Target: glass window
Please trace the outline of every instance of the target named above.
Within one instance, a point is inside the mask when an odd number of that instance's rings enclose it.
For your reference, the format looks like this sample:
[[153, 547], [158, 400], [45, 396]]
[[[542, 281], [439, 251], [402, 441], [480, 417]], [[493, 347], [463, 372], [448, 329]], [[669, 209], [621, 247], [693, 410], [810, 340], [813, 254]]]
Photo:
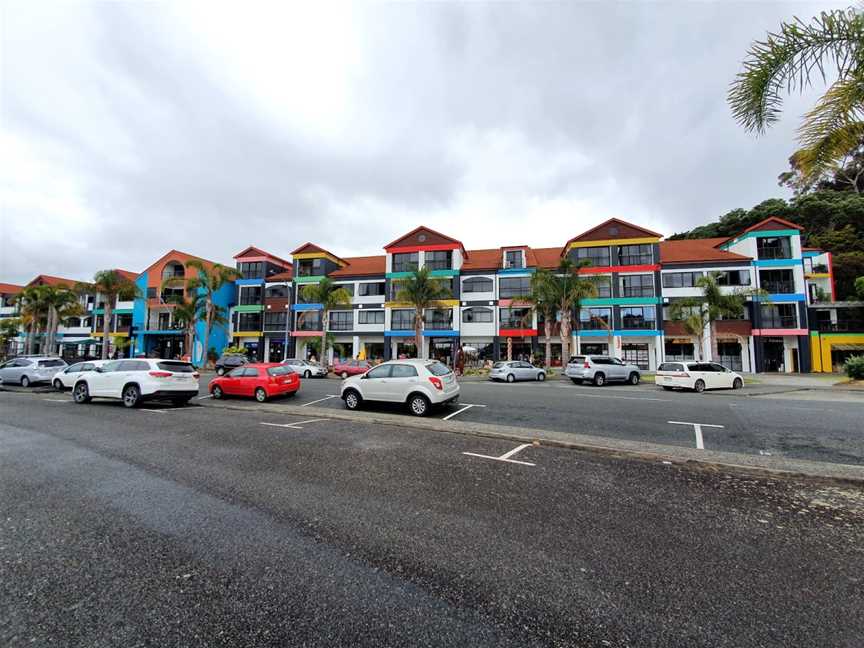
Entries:
[[343, 289], [348, 292], [349, 295], [354, 296], [355, 292], [355, 284], [352, 282], [348, 283], [336, 283], [334, 287]]
[[791, 240], [789, 236], [783, 237], [761, 237], [757, 238], [757, 255], [759, 259], [788, 259], [792, 257], [791, 248]]
[[94, 363], [85, 363], [80, 367], [80, 372], [83, 372], [92, 371], [96, 368]]
[[425, 328], [432, 330], [452, 330], [452, 309], [430, 309], [426, 311], [425, 318]]
[[772, 305], [761, 305], [761, 328], [775, 329], [797, 328], [796, 304], [781, 304]]
[[776, 270], [759, 270], [759, 276], [761, 288], [772, 294], [790, 294], [795, 292], [795, 285], [793, 271], [788, 269], [780, 269]]
[[271, 376], [282, 376], [294, 373], [294, 372], [288, 365], [282, 365], [277, 367], [269, 367], [267, 370], [267, 374]]
[[388, 378], [391, 374], [391, 372], [393, 365], [385, 364], [373, 368], [365, 373], [367, 379], [375, 379]]
[[283, 311], [284, 312], [266, 312], [264, 315], [264, 323], [265, 329], [283, 329], [286, 327], [288, 320], [287, 313]]
[[626, 330], [631, 329], [656, 329], [655, 307], [641, 306], [639, 307], [621, 307], [622, 328]]
[[499, 298], [506, 298], [523, 297], [530, 295], [531, 291], [530, 284], [531, 277], [501, 277], [499, 280]]
[[580, 317], [579, 328], [582, 330], [609, 330], [612, 317], [610, 308], [588, 308], [580, 310]]
[[648, 344], [625, 344], [622, 345], [622, 351], [623, 361], [634, 364], [643, 370], [648, 370], [649, 366], [649, 348]]
[[240, 262], [238, 265], [238, 270], [244, 279], [264, 278], [264, 262]]
[[494, 283], [492, 279], [487, 277], [470, 277], [462, 281], [462, 293], [492, 293], [494, 290]]
[[392, 255], [392, 264], [393, 272], [410, 272], [418, 269], [419, 259], [419, 255], [416, 251], [409, 253], [396, 253]]
[[476, 307], [471, 307], [462, 310], [462, 323], [491, 323], [494, 319], [494, 314], [492, 308]]
[[694, 343], [679, 343], [667, 341], [664, 346], [664, 356], [670, 360], [677, 360], [682, 361], [695, 359], [694, 348]]
[[247, 368], [243, 368], [243, 377], [258, 377], [260, 374], [259, 369], [252, 367], [254, 368], [245, 367]]
[[619, 265], [641, 265], [653, 263], [653, 245], [649, 244], [640, 244], [638, 245], [623, 245], [618, 247], [618, 261]]
[[265, 290], [265, 299], [274, 299], [289, 298], [290, 290], [287, 285], [277, 284], [267, 286]]
[[532, 310], [529, 308], [500, 308], [500, 328], [505, 329], [530, 329], [532, 326]]
[[321, 311], [302, 311], [297, 313], [296, 320], [296, 330], [303, 331], [321, 331]]
[[684, 369], [683, 365], [675, 363], [662, 363], [659, 368], [658, 371], [670, 372], [674, 372], [683, 371]]
[[672, 273], [666, 273], [662, 274], [662, 284], [664, 288], [687, 288], [696, 286], [697, 280], [702, 276], [702, 272], [676, 272]]
[[227, 375], [227, 376], [237, 378], [237, 377], [241, 377], [244, 375], [245, 369], [244, 367], [239, 367], [230, 371]]
[[244, 313], [242, 312], [237, 314], [238, 318], [237, 330], [242, 331], [257, 331], [261, 330], [262, 318], [260, 312], [256, 313]]
[[58, 359], [52, 359], [50, 360], [43, 360], [39, 361], [38, 366], [43, 367], [65, 367], [66, 363], [62, 360]]
[[412, 330], [414, 326], [415, 309], [394, 309], [391, 314], [391, 330]]
[[353, 327], [353, 311], [334, 311], [329, 313], [330, 317], [329, 328], [333, 331], [350, 331]]
[[505, 268], [524, 268], [523, 255], [523, 250], [509, 250], [505, 252]]
[[418, 372], [414, 366], [397, 364], [398, 365], [392, 365], [391, 378], [409, 378], [418, 376]]
[[130, 371], [147, 371], [151, 368], [148, 362], [141, 360], [125, 360], [120, 362], [116, 370], [121, 372]]
[[70, 366], [66, 369], [65, 368], [64, 373], [76, 373], [81, 372], [83, 363], [77, 363]]
[[623, 297], [647, 297], [654, 296], [654, 274], [645, 274], [643, 275], [625, 275], [620, 277], [621, 289], [621, 293]]
[[259, 286], [241, 286], [239, 292], [239, 305], [254, 305], [262, 303], [262, 288]]
[[734, 371], [742, 371], [743, 367], [741, 349], [741, 345], [736, 342], [725, 342], [721, 341], [717, 343], [718, 353], [718, 359], [720, 363]]
[[385, 320], [385, 312], [382, 310], [362, 310], [358, 310], [358, 324], [384, 324]]
[[611, 265], [610, 260], [610, 249], [607, 245], [600, 247], [582, 247], [574, 249], [576, 261], [588, 260], [591, 266], [598, 267], [607, 267]]
[[358, 287], [358, 296], [383, 296], [385, 293], [385, 282], [370, 282], [368, 283], [360, 283]]
[[445, 251], [427, 251], [424, 255], [424, 265], [430, 270], [435, 270], [452, 269], [452, 251], [447, 250]]
[[195, 370], [192, 364], [187, 362], [173, 361], [165, 361], [157, 363], [158, 368], [165, 371], [171, 371], [177, 373], [194, 373]]
[[728, 271], [716, 272], [712, 273], [716, 278], [718, 285], [725, 286], [750, 286], [750, 272], [746, 270], [730, 270]]
[[447, 366], [440, 362], [435, 362], [425, 365], [426, 369], [432, 374], [436, 376], [442, 376], [450, 374], [451, 370]]

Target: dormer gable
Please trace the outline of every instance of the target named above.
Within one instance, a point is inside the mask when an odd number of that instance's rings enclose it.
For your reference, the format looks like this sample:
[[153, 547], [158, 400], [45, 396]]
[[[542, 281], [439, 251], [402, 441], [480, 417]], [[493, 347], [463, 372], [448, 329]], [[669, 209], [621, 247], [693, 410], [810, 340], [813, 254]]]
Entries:
[[663, 235], [616, 218], [612, 218], [570, 239], [561, 250], [561, 256], [564, 256], [571, 247], [583, 247], [593, 244], [597, 245], [612, 244], [626, 241], [628, 243], [656, 243]]
[[453, 250], [458, 249], [462, 251], [463, 256], [468, 257], [463, 244], [457, 240], [424, 226], [420, 226], [383, 247], [388, 253], [401, 252], [410, 252], [424, 250]]

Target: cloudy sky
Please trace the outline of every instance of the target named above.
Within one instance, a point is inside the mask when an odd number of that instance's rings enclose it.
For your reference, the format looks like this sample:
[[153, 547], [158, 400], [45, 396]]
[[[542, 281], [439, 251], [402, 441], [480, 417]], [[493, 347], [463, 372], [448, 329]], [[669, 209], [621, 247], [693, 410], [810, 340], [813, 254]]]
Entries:
[[142, 269], [172, 247], [225, 263], [250, 243], [282, 256], [309, 239], [343, 256], [381, 253], [382, 245], [422, 223], [461, 239], [468, 248], [518, 244], [552, 246], [609, 217], [621, 217], [667, 234], [711, 220], [733, 208], [786, 194], [775, 182], [794, 146], [794, 128], [812, 97], [790, 98], [783, 121], [761, 139], [743, 132], [732, 120], [724, 95], [750, 42], [795, 14], [806, 18], [840, 3], [596, 4], [563, 3], [338, 5], [237, 2], [215, 11], [212, 3], [0, 1], [0, 281], [24, 282], [41, 273], [88, 279], [99, 268]]

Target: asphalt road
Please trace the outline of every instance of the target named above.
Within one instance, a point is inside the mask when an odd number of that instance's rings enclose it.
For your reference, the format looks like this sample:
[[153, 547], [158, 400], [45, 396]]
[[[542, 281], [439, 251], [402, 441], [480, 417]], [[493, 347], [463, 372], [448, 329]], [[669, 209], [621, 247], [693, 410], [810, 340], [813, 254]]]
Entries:
[[[550, 380], [545, 383], [524, 382], [515, 384], [463, 381], [459, 403], [435, 412], [436, 419], [452, 416], [452, 420], [534, 428], [680, 446], [695, 447], [696, 439], [694, 427], [669, 421], [702, 424], [703, 448], [751, 454], [762, 454], [864, 466], [864, 394], [845, 394], [842, 401], [828, 392], [797, 392], [755, 397], [745, 396], [756, 387], [747, 385], [742, 392], [718, 391], [699, 394], [688, 392], [665, 392], [651, 383], [634, 387], [627, 385], [610, 385], [602, 388], [575, 385], [568, 381]], [[298, 397], [282, 401], [288, 404], [342, 409], [344, 404], [337, 397], [340, 381], [332, 379], [303, 380]], [[406, 413], [403, 407], [369, 405], [382, 411]], [[202, 377], [201, 393], [206, 394], [206, 386], [211, 376]]]
[[562, 449], [526, 447], [509, 457], [517, 464], [477, 456], [500, 457], [515, 447], [499, 440], [275, 414], [200, 407], [127, 410], [116, 402], [79, 406], [51, 394], [0, 394], [0, 646], [515, 646], [858, 647], [864, 632], [864, 493], [859, 489], [796, 481], [747, 479], [670, 465], [617, 459]]

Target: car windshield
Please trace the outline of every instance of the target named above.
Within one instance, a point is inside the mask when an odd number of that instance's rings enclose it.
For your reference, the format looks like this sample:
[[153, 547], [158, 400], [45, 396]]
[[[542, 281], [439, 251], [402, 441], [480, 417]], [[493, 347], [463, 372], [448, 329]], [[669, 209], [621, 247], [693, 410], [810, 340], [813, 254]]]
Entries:
[[271, 367], [267, 369], [268, 375], [273, 376], [279, 376], [286, 375], [294, 373], [290, 367], [286, 366], [280, 366], [276, 367]]
[[194, 368], [190, 363], [175, 361], [164, 361], [156, 364], [158, 368], [164, 371], [171, 371], [177, 373], [194, 373]]
[[442, 376], [451, 373], [451, 370], [445, 365], [440, 362], [434, 362], [426, 365], [426, 369], [431, 373], [436, 376]]
[[569, 360], [569, 364], [579, 364], [584, 362], [586, 357], [582, 356], [572, 356]]
[[493, 364], [493, 368], [495, 368], [495, 369], [504, 367], [508, 363], [504, 362], [496, 362]]
[[672, 372], [679, 371], [682, 369], [681, 365], [676, 363], [662, 363], [659, 368], [658, 371], [668, 372]]
[[67, 365], [63, 360], [57, 359], [53, 359], [51, 360], [42, 360], [38, 363], [40, 367], [59, 367]]

